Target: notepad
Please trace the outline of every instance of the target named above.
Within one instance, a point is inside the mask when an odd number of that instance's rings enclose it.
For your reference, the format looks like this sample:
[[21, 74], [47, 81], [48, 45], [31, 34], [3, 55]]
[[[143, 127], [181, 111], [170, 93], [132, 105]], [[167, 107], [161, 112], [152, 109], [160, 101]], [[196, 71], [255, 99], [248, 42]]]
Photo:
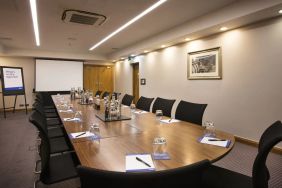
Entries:
[[133, 113], [137, 114], [141, 114], [148, 113], [147, 111], [136, 111]]
[[[71, 133], [69, 134], [72, 139], [76, 139], [81, 138], [90, 137], [95, 140], [96, 139], [100, 139], [100, 136], [99, 135], [95, 135], [95, 134], [88, 131], [84, 131], [86, 132], [81, 132]], [[84, 133], [86, 134], [83, 134]]]
[[[72, 138], [80, 138], [87, 137], [95, 135], [94, 134], [88, 131], [84, 131], [86, 132], [82, 132], [70, 133], [70, 134]], [[86, 134], [83, 134], [84, 133]], [[84, 135], [81, 135], [82, 134]]]
[[67, 109], [69, 110], [59, 110], [60, 113], [72, 113], [74, 111], [71, 109]]
[[169, 123], [167, 124], [172, 123], [180, 122], [180, 120], [174, 119], [161, 119], [163, 120], [159, 120], [164, 123]]
[[79, 118], [63, 118], [63, 121], [72, 121], [77, 122], [81, 122], [83, 121]]
[[217, 141], [209, 141], [209, 139], [214, 139], [212, 140], [217, 139], [219, 138], [217, 138], [206, 136], [205, 136], [200, 139], [200, 143], [208, 144], [212, 145], [221, 146], [219, 147], [224, 147], [228, 148], [231, 143], [231, 142], [230, 140], [226, 140], [222, 141], [221, 140]]
[[[154, 171], [155, 169], [155, 167], [152, 158], [150, 154], [129, 154], [127, 155], [126, 156], [126, 172], [139, 172]], [[137, 157], [143, 161], [141, 161], [136, 159], [136, 157]], [[146, 163], [150, 166], [148, 166], [144, 163]]]

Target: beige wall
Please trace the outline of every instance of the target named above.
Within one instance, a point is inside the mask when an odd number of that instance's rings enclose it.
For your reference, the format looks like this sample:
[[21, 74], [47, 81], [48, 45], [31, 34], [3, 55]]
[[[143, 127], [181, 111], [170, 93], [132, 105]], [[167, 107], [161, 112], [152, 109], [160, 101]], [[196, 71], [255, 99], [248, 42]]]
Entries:
[[[26, 94], [27, 100], [27, 104], [29, 104], [29, 107], [30, 109], [33, 102], [33, 93], [32, 93], [34, 86], [34, 60], [33, 58], [13, 57], [0, 57], [0, 66], [8, 66], [21, 67], [23, 68], [24, 80]], [[6, 107], [12, 107], [14, 103], [14, 96], [8, 96], [6, 97], [5, 98], [5, 103]], [[22, 96], [18, 96], [17, 103], [17, 107], [15, 108], [25, 108], [23, 107], [19, 107], [20, 104], [24, 104], [24, 97]], [[3, 108], [2, 98], [2, 94], [1, 93], [0, 108]], [[0, 89], [1, 91], [3, 90], [1, 89]]]
[[[178, 99], [173, 108], [173, 114], [180, 99], [198, 103], [208, 103], [203, 120], [210, 120], [214, 121], [217, 128], [234, 134], [243, 137], [257, 141], [260, 137], [262, 132], [272, 123], [276, 120], [281, 120], [282, 116], [282, 76], [281, 72], [282, 68], [282, 55], [281, 51], [282, 47], [282, 17], [243, 28], [238, 29], [198, 40], [167, 48], [162, 50], [149, 53], [139, 58], [140, 66], [140, 78], [146, 78], [147, 84], [144, 86], [140, 86], [140, 96], [172, 98]], [[190, 52], [216, 47], [222, 47], [222, 58], [223, 80], [187, 80], [187, 53]], [[128, 61], [116, 63], [116, 90], [130, 92], [132, 87], [132, 81], [127, 77], [133, 73]]]
[[114, 89], [116, 92], [120, 92], [123, 96], [126, 92], [128, 94], [132, 94], [133, 90], [132, 85], [133, 84], [132, 79], [133, 72], [132, 71], [132, 67], [129, 61], [123, 61], [125, 62], [120, 61], [115, 64], [115, 85]]

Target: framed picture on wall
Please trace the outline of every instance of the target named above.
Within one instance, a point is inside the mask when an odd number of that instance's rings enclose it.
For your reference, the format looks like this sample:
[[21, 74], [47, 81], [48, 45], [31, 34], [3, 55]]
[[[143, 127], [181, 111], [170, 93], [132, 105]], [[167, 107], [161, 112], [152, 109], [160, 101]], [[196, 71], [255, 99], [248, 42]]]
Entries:
[[222, 67], [221, 56], [221, 48], [219, 47], [215, 47], [217, 48], [213, 48], [199, 51], [191, 52], [188, 53], [188, 79], [194, 80], [192, 79], [222, 79], [222, 72], [221, 65]]

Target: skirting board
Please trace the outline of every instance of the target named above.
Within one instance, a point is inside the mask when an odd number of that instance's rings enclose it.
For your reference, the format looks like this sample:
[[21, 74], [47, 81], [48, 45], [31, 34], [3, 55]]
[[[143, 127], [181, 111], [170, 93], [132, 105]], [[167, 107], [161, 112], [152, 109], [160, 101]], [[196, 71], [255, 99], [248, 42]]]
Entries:
[[[15, 109], [15, 111], [25, 111], [25, 108], [21, 108], [19, 109]], [[6, 112], [10, 112], [14, 110], [13, 109], [7, 109]], [[0, 112], [4, 112], [3, 108], [0, 108]], [[32, 111], [32, 108], [27, 108], [28, 111]]]
[[[235, 136], [235, 140], [241, 143], [242, 143], [256, 147], [258, 147], [258, 142], [245, 138], [237, 136]], [[282, 155], [282, 148], [275, 146], [271, 151], [271, 152], [276, 153]]]

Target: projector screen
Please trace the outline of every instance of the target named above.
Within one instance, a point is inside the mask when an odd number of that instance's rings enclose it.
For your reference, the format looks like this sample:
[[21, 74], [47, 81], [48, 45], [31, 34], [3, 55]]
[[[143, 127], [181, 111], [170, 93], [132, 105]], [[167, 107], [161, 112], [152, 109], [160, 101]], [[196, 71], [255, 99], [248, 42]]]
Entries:
[[37, 59], [36, 58], [35, 71], [35, 91], [70, 91], [71, 88], [74, 87], [76, 88], [79, 87], [83, 88], [83, 62], [81, 61], [54, 60]]

